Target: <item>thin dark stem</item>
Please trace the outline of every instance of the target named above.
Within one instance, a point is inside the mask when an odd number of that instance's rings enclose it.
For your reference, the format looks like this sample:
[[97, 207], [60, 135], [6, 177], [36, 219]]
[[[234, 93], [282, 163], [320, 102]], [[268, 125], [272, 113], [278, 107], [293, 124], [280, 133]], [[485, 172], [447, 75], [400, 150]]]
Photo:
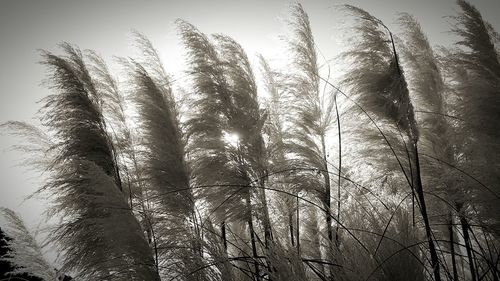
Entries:
[[259, 266], [257, 260], [258, 256], [256, 244], [255, 233], [253, 224], [253, 220], [251, 212], [252, 208], [251, 207], [250, 193], [248, 192], [246, 199], [247, 209], [246, 211], [248, 212], [247, 217], [247, 221], [249, 229], [250, 235], [251, 240], [252, 252], [254, 259], [254, 264], [256, 281], [260, 281], [260, 273]]
[[439, 259], [436, 250], [432, 237], [432, 233], [428, 217], [423, 188], [421, 178], [419, 158], [418, 149], [416, 142], [414, 145], [415, 160], [416, 172], [416, 190], [421, 209], [421, 214], [423, 218], [424, 222], [425, 230], [428, 241], [430, 254], [431, 254], [431, 259], [434, 275], [435, 281], [441, 281], [440, 272]]
[[459, 280], [456, 263], [455, 254], [454, 236], [453, 227], [453, 216], [451, 212], [449, 214], [449, 222], [448, 226], [450, 243], [450, 248], [451, 254], [450, 252], [452, 262], [453, 274], [453, 281], [457, 281]]
[[[334, 95], [334, 100], [336, 113], [338, 132], [338, 144], [339, 148], [338, 153], [339, 162], [338, 167], [338, 178], [337, 211], [337, 221], [340, 221], [341, 205], [341, 184], [342, 162], [342, 147], [341, 128], [340, 119], [337, 101], [337, 94]], [[336, 233], [335, 236], [337, 247], [340, 247], [339, 234], [339, 228], [337, 225], [336, 229]]]
[[[331, 206], [331, 202], [330, 198], [331, 196], [330, 175], [328, 171], [328, 163], [326, 157], [326, 148], [324, 135], [322, 135], [321, 139], [323, 162], [324, 168], [323, 166], [324, 171], [322, 172], [324, 180], [324, 196], [323, 201], [324, 211], [326, 222], [326, 229], [327, 233], [328, 241], [327, 255], [329, 260], [333, 260], [333, 234], [332, 223]], [[333, 268], [330, 268], [330, 279], [334, 278], [333, 277]], [[337, 223], [339, 222], [337, 219]]]
[[224, 219], [221, 224], [221, 232], [224, 248], [227, 253], [227, 245], [226, 228], [226, 224]]
[[471, 275], [472, 281], [476, 281], [477, 279], [476, 271], [475, 269], [473, 256], [472, 251], [472, 247], [470, 238], [469, 233], [469, 229], [467, 221], [465, 217], [461, 214], [459, 214], [460, 218], [460, 223], [461, 223], [464, 241], [465, 246], [469, 263], [469, 268]]
[[299, 216], [300, 212], [299, 205], [299, 196], [297, 196], [296, 201], [296, 234], [297, 252], [300, 257], [300, 235], [299, 228], [300, 230], [299, 223], [300, 223]]

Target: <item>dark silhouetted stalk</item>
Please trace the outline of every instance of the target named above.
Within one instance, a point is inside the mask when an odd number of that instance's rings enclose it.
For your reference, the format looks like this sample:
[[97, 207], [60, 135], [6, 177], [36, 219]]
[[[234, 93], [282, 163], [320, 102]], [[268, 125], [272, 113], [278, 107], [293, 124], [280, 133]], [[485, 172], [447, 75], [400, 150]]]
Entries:
[[462, 228], [462, 232], [463, 236], [469, 264], [469, 268], [472, 280], [472, 281], [476, 281], [477, 279], [476, 271], [475, 267], [475, 263], [472, 252], [472, 246], [470, 237], [469, 232], [469, 228], [468, 223], [464, 215], [463, 214], [459, 214], [460, 222], [460, 224]]
[[415, 157], [416, 175], [415, 188], [417, 195], [419, 201], [421, 214], [423, 218], [425, 230], [428, 242], [430, 254], [431, 254], [431, 259], [434, 275], [435, 281], [441, 281], [440, 272], [439, 259], [437, 253], [434, 242], [432, 238], [432, 231], [430, 226], [424, 194], [423, 188], [421, 180], [420, 165], [417, 145], [415, 142], [414, 147]]
[[247, 211], [248, 212], [247, 217], [247, 221], [249, 229], [252, 251], [255, 273], [255, 280], [257, 281], [261, 280], [260, 273], [260, 271], [258, 261], [259, 258], [257, 250], [256, 240], [254, 228], [252, 215], [251, 212], [252, 208], [251, 203], [250, 193], [248, 193], [248, 195], [246, 199]]
[[297, 251], [299, 258], [301, 254], [300, 245], [300, 221], [299, 216], [300, 212], [299, 205], [299, 198], [297, 195], [296, 200], [296, 237]]
[[449, 214], [448, 230], [449, 234], [450, 252], [452, 262], [453, 274], [453, 281], [457, 281], [459, 280], [456, 262], [455, 251], [454, 231], [453, 230], [454, 227], [453, 216], [451, 212]]

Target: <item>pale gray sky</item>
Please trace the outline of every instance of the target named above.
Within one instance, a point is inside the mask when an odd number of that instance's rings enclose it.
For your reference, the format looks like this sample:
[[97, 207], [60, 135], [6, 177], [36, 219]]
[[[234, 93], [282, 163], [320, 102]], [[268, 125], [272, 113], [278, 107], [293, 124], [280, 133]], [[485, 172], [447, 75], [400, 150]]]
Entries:
[[[285, 17], [290, 1], [282, 0], [236, 1], [232, 0], [218, 1], [193, 0], [171, 1], [152, 1], [94, 0], [90, 1], [56, 0], [49, 1], [33, 0], [1, 0], [0, 8], [0, 122], [11, 120], [32, 121], [39, 106], [36, 102], [49, 92], [39, 84], [44, 77], [44, 68], [37, 63], [40, 58], [36, 49], [45, 49], [58, 52], [56, 45], [62, 41], [73, 43], [83, 48], [95, 49], [113, 66], [112, 56], [133, 56], [129, 38], [131, 28], [139, 30], [148, 36], [160, 52], [167, 69], [175, 77], [183, 67], [182, 52], [173, 22], [179, 17], [192, 23], [205, 33], [223, 33], [231, 36], [246, 48], [249, 56], [259, 52], [279, 64], [280, 52], [278, 36], [286, 30], [278, 18]], [[453, 0], [354, 0], [346, 1], [323, 0], [319, 1], [301, 1], [309, 16], [317, 44], [328, 59], [337, 56], [341, 44], [337, 28], [342, 19], [342, 14], [335, 10], [333, 6], [347, 3], [361, 7], [384, 21], [389, 27], [393, 27], [397, 12], [409, 12], [417, 18], [433, 44], [447, 44], [450, 40], [449, 25], [443, 17], [455, 14], [456, 6]], [[16, 142], [13, 138], [0, 135], [0, 206], [6, 206], [19, 212], [31, 227], [36, 227], [43, 205], [40, 201], [30, 200], [21, 205], [22, 198], [37, 189], [34, 174], [14, 165], [19, 155], [8, 151], [9, 146]], [[500, 0], [472, 0], [473, 4], [482, 12], [484, 18], [500, 32]]]

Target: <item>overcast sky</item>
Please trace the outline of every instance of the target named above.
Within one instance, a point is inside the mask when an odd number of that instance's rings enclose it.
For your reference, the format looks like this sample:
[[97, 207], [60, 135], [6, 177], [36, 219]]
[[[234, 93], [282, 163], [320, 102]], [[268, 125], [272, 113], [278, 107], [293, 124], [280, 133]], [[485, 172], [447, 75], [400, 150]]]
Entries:
[[[112, 56], [129, 56], [134, 54], [130, 45], [130, 30], [135, 29], [148, 36], [160, 52], [166, 68], [175, 78], [183, 67], [182, 52], [173, 22], [178, 18], [187, 20], [206, 33], [223, 33], [231, 36], [244, 46], [251, 57], [258, 52], [278, 63], [280, 59], [279, 35], [284, 33], [285, 29], [280, 18], [286, 17], [290, 2], [285, 0], [235, 1], [208, 1], [204, 0], [192, 1], [134, 1], [112, 0], [81, 1], [1, 0], [0, 8], [0, 122], [11, 120], [32, 121], [39, 106], [36, 102], [49, 92], [39, 84], [45, 76], [43, 67], [37, 63], [40, 59], [37, 49], [46, 49], [58, 53], [57, 44], [66, 41], [77, 45], [83, 49], [95, 49], [116, 69]], [[317, 45], [328, 59], [338, 55], [341, 44], [338, 27], [342, 19], [342, 14], [335, 10], [335, 6], [346, 3], [361, 7], [384, 21], [390, 28], [395, 27], [394, 22], [398, 12], [409, 12], [417, 18], [433, 44], [448, 44], [450, 40], [448, 19], [442, 17], [456, 14], [457, 7], [453, 0], [388, 0], [326, 1], [303, 1], [303, 5], [309, 16]], [[40, 201], [30, 200], [21, 205], [22, 199], [37, 188], [34, 174], [14, 165], [19, 155], [8, 151], [8, 146], [16, 142], [11, 138], [0, 134], [0, 206], [5, 206], [20, 212], [30, 227], [36, 227], [43, 205]], [[472, 0], [473, 4], [480, 10], [484, 18], [500, 32], [500, 0]]]

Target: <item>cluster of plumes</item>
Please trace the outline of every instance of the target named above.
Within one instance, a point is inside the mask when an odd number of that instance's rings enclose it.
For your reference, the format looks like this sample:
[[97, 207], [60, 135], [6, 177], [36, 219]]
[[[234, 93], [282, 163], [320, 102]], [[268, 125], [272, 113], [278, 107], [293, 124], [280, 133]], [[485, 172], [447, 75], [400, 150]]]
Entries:
[[77, 276], [99, 279], [121, 280], [125, 278], [136, 279], [159, 280], [158, 274], [154, 271], [153, 263], [148, 246], [139, 224], [131, 211], [124, 194], [117, 161], [117, 153], [103, 116], [102, 102], [99, 89], [93, 81], [80, 51], [67, 44], [63, 44], [67, 57], [58, 56], [47, 52], [43, 52], [44, 63], [50, 70], [49, 84], [56, 92], [44, 99], [43, 117], [42, 122], [56, 138], [55, 145], [57, 151], [50, 168], [50, 175], [43, 189], [56, 196], [51, 210], [65, 219], [50, 236], [58, 241], [62, 251], [66, 254], [64, 269], [77, 271]]
[[498, 206], [496, 202], [499, 198], [500, 192], [499, 179], [500, 140], [499, 125], [500, 112], [498, 109], [500, 105], [500, 68], [498, 46], [498, 39], [495, 32], [488, 23], [484, 22], [478, 10], [464, 1], [457, 2], [464, 12], [455, 18], [460, 24], [452, 31], [462, 39], [456, 43], [456, 48], [444, 51], [442, 61], [445, 66], [447, 81], [450, 85], [450, 98], [456, 101], [457, 106], [452, 113], [460, 120], [459, 124], [467, 134], [466, 138], [459, 136], [455, 138], [459, 152], [455, 162], [463, 169], [469, 172], [475, 178], [492, 190], [488, 192], [484, 186], [476, 188], [477, 184], [469, 178], [466, 184], [475, 188], [463, 186], [464, 189], [468, 189], [468, 199], [477, 200], [477, 211], [481, 220], [486, 220], [496, 233], [500, 233], [499, 218], [493, 218], [491, 214], [498, 214]]
[[[24, 161], [44, 171], [45, 183], [36, 194], [47, 194], [52, 203], [49, 215], [62, 218], [48, 236], [60, 248], [62, 271], [71, 271], [77, 280], [423, 280], [498, 279], [500, 168], [499, 127], [500, 66], [497, 45], [500, 37], [472, 5], [460, 0], [461, 13], [454, 31], [461, 39], [455, 47], [435, 54], [417, 21], [409, 14], [400, 15], [401, 36], [394, 35], [380, 20], [360, 8], [347, 5], [343, 8], [354, 20], [350, 48], [339, 57], [352, 64], [339, 86], [331, 82], [329, 70], [322, 69], [309, 18], [300, 4], [292, 5], [289, 25], [290, 33], [285, 42], [291, 59], [286, 69], [274, 69], [262, 55], [259, 59], [265, 94], [260, 95], [251, 63], [243, 48], [231, 37], [219, 34], [208, 36], [186, 21], [176, 22], [186, 52], [188, 88], [180, 98], [152, 43], [141, 33], [133, 33], [140, 56], [119, 59], [125, 78], [123, 83], [114, 78], [97, 52], [83, 52], [68, 44], [61, 44], [64, 56], [42, 51], [43, 62], [50, 74], [46, 82], [54, 92], [43, 100], [42, 129], [20, 122], [8, 122], [2, 126], [26, 138], [27, 144], [16, 147], [33, 156]], [[13, 238], [7, 260], [19, 266], [17, 271], [52, 281], [55, 277], [34, 238], [11, 210], [3, 210]]]
[[0, 208], [0, 214], [6, 221], [8, 226], [2, 229], [8, 237], [15, 238], [5, 241], [6, 245], [9, 250], [2, 259], [14, 265], [21, 265], [13, 270], [10, 274], [14, 275], [19, 274], [25, 274], [38, 277], [44, 280], [56, 280], [56, 272], [52, 270], [51, 264], [44, 258], [41, 247], [26, 227], [24, 223], [18, 215], [12, 210], [5, 208]]
[[418, 141], [418, 134], [413, 109], [402, 68], [399, 64], [398, 55], [395, 48], [392, 48], [390, 41], [392, 37], [388, 37], [388, 31], [380, 20], [365, 11], [353, 6], [346, 6], [347, 11], [353, 14], [357, 22], [355, 26], [357, 41], [352, 48], [352, 51], [348, 51], [342, 55], [353, 59], [352, 70], [346, 74], [345, 83], [351, 86], [353, 92], [363, 97], [359, 99], [361, 106], [368, 108], [378, 116], [385, 116], [391, 123], [396, 125], [398, 129], [407, 134], [411, 141]]

